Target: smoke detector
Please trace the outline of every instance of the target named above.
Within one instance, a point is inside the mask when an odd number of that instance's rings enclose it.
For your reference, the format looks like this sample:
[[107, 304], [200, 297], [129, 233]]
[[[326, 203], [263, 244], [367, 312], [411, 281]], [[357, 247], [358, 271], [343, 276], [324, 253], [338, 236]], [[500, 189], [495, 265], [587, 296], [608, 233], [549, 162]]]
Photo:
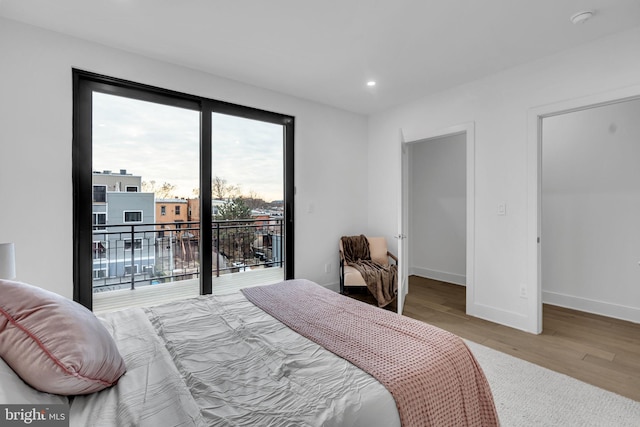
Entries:
[[592, 17], [593, 17], [594, 13], [594, 12], [590, 10], [585, 10], [587, 11], [581, 11], [575, 14], [570, 17], [570, 21], [574, 24], [580, 24], [584, 23]]

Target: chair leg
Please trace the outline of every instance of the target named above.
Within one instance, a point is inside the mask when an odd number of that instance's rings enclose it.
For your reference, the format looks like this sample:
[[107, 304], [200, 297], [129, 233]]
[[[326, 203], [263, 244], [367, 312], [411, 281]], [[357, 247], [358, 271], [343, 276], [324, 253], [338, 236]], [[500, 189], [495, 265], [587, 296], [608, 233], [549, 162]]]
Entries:
[[339, 264], [339, 278], [340, 290], [340, 294], [345, 294], [344, 279], [344, 262], [341, 258]]

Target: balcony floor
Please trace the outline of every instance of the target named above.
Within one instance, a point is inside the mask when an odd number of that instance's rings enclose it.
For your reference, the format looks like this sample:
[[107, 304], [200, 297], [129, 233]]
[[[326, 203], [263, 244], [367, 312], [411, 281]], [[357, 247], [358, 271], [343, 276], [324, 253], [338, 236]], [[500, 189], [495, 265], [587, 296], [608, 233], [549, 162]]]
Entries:
[[[93, 312], [97, 315], [104, 313], [120, 310], [131, 307], [151, 306], [182, 299], [190, 298], [199, 295], [199, 280], [194, 279], [154, 285], [144, 286], [132, 290], [128, 289], [93, 293]], [[273, 267], [230, 274], [226, 274], [219, 277], [212, 277], [212, 286], [213, 294], [220, 295], [236, 291], [243, 288], [275, 283], [283, 280], [284, 274], [283, 268]]]

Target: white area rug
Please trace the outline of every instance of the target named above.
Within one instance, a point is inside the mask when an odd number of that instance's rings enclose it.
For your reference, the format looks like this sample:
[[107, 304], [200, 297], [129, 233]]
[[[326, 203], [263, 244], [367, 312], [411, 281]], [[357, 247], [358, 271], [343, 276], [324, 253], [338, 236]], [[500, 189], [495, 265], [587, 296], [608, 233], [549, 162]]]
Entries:
[[464, 340], [477, 358], [490, 384], [502, 427], [525, 426], [559, 426], [636, 427], [640, 426], [640, 402], [635, 401], [588, 384], [573, 378], [494, 350], [476, 343]]

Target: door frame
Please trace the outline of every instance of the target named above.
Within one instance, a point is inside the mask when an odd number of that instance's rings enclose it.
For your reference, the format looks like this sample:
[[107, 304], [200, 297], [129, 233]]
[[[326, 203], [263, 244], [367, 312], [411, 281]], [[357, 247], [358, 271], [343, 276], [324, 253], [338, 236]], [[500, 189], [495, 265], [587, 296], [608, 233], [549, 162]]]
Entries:
[[[416, 135], [412, 135], [409, 141], [404, 141], [405, 132], [401, 129], [402, 160], [401, 165], [401, 176], [400, 183], [401, 193], [408, 197], [401, 197], [401, 206], [399, 218], [399, 230], [407, 230], [405, 241], [412, 239], [408, 215], [410, 202], [408, 195], [410, 185], [408, 177], [410, 167], [408, 161], [411, 144], [424, 142], [430, 140], [464, 133], [466, 137], [466, 274], [466, 313], [475, 316], [475, 189], [475, 122], [468, 122], [433, 131], [421, 132]], [[410, 249], [407, 243], [404, 257], [408, 259]]]
[[400, 179], [398, 197], [398, 233], [395, 237], [398, 241], [398, 284], [397, 307], [397, 314], [403, 314], [405, 298], [409, 291], [408, 270], [408, 233], [407, 228], [409, 224], [408, 215], [408, 207], [409, 200], [408, 196], [409, 192], [409, 183], [408, 176], [409, 168], [410, 144], [406, 143], [402, 129], [399, 130], [400, 150]]
[[527, 312], [527, 331], [539, 334], [543, 331], [542, 270], [542, 250], [544, 242], [542, 224], [542, 123], [545, 118], [640, 98], [640, 84], [587, 96], [558, 102], [532, 108], [528, 112], [527, 141], [527, 242], [526, 249], [527, 281], [530, 290], [532, 283], [535, 291], [530, 293], [533, 297], [528, 299]]
[[283, 129], [283, 177], [285, 205], [284, 215], [284, 279], [294, 279], [294, 211], [294, 148], [295, 118], [292, 116], [189, 94], [73, 68], [72, 72], [73, 94], [72, 184], [73, 188], [73, 299], [91, 310], [93, 293], [87, 284], [92, 284], [92, 254], [90, 249], [93, 239], [91, 218], [92, 210], [92, 92], [100, 92], [189, 109], [200, 112], [200, 145], [199, 149], [200, 163], [200, 255], [200, 294], [212, 294], [212, 277], [204, 272], [212, 270], [212, 209], [211, 205], [212, 155], [212, 144], [211, 113], [215, 112], [282, 125]]

